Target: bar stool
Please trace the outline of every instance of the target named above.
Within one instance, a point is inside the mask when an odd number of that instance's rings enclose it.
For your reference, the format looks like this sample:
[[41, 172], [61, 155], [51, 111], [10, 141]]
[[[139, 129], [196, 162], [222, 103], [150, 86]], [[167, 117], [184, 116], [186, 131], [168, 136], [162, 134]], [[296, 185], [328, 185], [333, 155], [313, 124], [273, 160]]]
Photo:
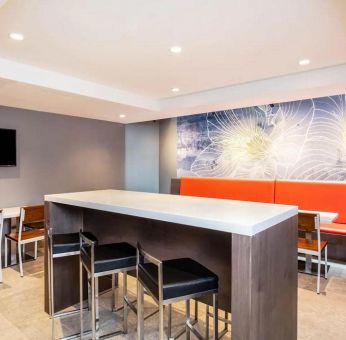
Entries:
[[80, 301], [81, 311], [80, 315], [81, 331], [81, 339], [83, 336], [83, 312], [82, 308], [83, 302], [83, 266], [90, 276], [91, 286], [91, 303], [92, 325], [92, 339], [99, 339], [99, 316], [98, 295], [99, 297], [98, 281], [99, 277], [120, 273], [123, 273], [123, 308], [124, 312], [123, 321], [123, 329], [106, 335], [102, 335], [103, 338], [119, 335], [127, 333], [128, 296], [127, 293], [127, 272], [136, 269], [136, 248], [127, 243], [117, 243], [97, 245], [96, 241], [88, 237], [87, 233], [81, 231], [79, 234], [80, 238]]
[[[213, 298], [214, 318], [213, 340], [218, 339], [218, 277], [204, 266], [189, 258], [181, 258], [163, 261], [157, 259], [143, 250], [138, 243], [137, 250], [137, 260], [138, 318], [138, 340], [144, 340], [144, 320], [143, 315], [144, 293], [144, 288], [149, 293], [159, 306], [159, 340], [164, 340], [164, 306], [169, 305], [169, 314], [171, 314], [171, 309], [170, 305], [175, 302], [186, 301], [186, 321], [185, 325], [186, 333], [186, 339], [189, 340], [191, 332], [199, 339], [203, 339], [200, 333], [193, 327], [190, 316], [190, 299], [212, 294]], [[168, 336], [170, 338], [171, 327], [170, 323], [171, 315], [169, 315]]]
[[[52, 339], [55, 339], [55, 335], [54, 326], [55, 320], [60, 318], [69, 316], [80, 313], [80, 309], [76, 310], [58, 313], [55, 313], [54, 302], [54, 259], [63, 257], [80, 255], [80, 246], [79, 233], [53, 234], [52, 232], [52, 228], [48, 228], [48, 271], [49, 293], [49, 313], [51, 317], [52, 321]], [[78, 333], [71, 336], [60, 338], [63, 339], [71, 339], [79, 337], [81, 333]], [[95, 237], [89, 233], [89, 237], [94, 239], [96, 241]]]

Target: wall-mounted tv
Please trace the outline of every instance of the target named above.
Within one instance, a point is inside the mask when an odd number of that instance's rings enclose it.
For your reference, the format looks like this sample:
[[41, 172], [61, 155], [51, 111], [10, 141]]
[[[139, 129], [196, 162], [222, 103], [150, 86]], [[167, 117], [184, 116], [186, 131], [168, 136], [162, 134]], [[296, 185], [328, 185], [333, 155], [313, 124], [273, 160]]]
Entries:
[[11, 166], [16, 166], [16, 130], [6, 129], [0, 129], [0, 167]]

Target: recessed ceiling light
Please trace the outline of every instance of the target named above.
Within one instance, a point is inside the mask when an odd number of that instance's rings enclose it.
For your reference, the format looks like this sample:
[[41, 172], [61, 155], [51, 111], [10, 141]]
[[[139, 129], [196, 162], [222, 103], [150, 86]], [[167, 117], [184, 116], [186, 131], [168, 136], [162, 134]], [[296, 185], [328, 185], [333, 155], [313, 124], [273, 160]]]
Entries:
[[170, 51], [173, 53], [177, 54], [181, 53], [182, 49], [180, 46], [174, 46], [170, 48]]
[[14, 32], [12, 33], [9, 34], [9, 35], [11, 39], [19, 41], [22, 41], [24, 38], [23, 34]]
[[119, 117], [121, 118], [125, 118], [127, 116], [124, 114], [120, 114]]
[[171, 89], [172, 92], [176, 92], [175, 93], [180, 91], [180, 89], [176, 87], [175, 87]]
[[308, 59], [303, 59], [299, 61], [299, 65], [303, 66], [306, 65], [310, 64], [310, 60]]

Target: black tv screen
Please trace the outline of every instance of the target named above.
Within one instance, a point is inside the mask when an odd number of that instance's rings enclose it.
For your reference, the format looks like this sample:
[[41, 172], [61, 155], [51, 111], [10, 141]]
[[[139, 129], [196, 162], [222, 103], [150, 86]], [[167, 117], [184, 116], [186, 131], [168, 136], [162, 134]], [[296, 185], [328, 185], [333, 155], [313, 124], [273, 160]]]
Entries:
[[0, 129], [0, 166], [4, 167], [5, 166], [16, 166], [16, 130], [4, 129]]

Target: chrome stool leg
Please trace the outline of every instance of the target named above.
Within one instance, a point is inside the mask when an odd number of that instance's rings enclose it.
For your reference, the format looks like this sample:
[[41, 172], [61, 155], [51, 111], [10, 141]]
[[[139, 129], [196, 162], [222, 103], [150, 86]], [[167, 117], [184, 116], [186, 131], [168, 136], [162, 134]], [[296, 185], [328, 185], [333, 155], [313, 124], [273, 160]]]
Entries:
[[91, 307], [92, 325], [92, 338], [93, 340], [96, 339], [96, 309], [95, 302], [96, 304], [95, 297], [95, 280], [92, 274], [91, 276], [91, 297], [92, 295], [91, 302]]
[[[217, 317], [220, 322], [221, 320], [224, 324], [224, 327], [222, 331], [218, 334], [218, 339], [220, 339], [225, 335], [227, 334], [229, 330], [229, 326], [231, 323], [232, 322], [228, 319], [229, 313], [225, 311], [225, 316], [224, 318], [220, 316]], [[206, 305], [206, 333], [205, 338], [208, 339], [209, 339], [209, 329], [210, 325], [209, 324], [209, 320], [210, 316], [213, 316], [214, 318], [214, 313], [211, 313], [210, 310], [210, 306], [208, 305]]]
[[185, 325], [186, 331], [186, 340], [190, 340], [190, 330], [189, 323], [191, 322], [190, 317], [190, 300], [186, 300], [186, 327]]
[[137, 295], [138, 303], [137, 322], [137, 326], [138, 340], [144, 340], [144, 293], [143, 287], [139, 281], [137, 281]]
[[214, 293], [213, 296], [213, 307], [214, 311], [213, 324], [214, 328], [213, 333], [213, 340], [218, 340], [218, 293]]
[[97, 340], [99, 337], [99, 300], [99, 278], [97, 277], [93, 280], [95, 280], [95, 284], [94, 287], [95, 291], [94, 295], [95, 299], [95, 315], [96, 319], [95, 320], [96, 338]]
[[127, 334], [128, 330], [127, 328], [128, 320], [128, 305], [127, 300], [128, 302], [127, 279], [127, 272], [124, 272], [123, 275], [123, 301], [124, 309], [123, 314], [123, 330], [124, 334]]
[[167, 336], [169, 340], [171, 339], [172, 327], [172, 304], [169, 304], [168, 307], [168, 321], [167, 332]]
[[205, 338], [208, 339], [209, 339], [209, 312], [210, 314], [209, 310], [209, 306], [210, 305], [206, 304], [206, 321], [205, 319], [206, 327], [206, 333]]
[[[80, 338], [83, 339], [84, 332], [83, 315], [83, 266], [81, 260], [80, 261], [80, 267], [79, 265], [80, 271]], [[89, 298], [88, 296], [88, 300], [90, 301]], [[88, 284], [89, 286], [89, 281]], [[89, 295], [89, 292], [88, 293]], [[88, 303], [89, 305], [89, 302]]]
[[49, 290], [49, 312], [51, 319], [52, 326], [51, 333], [52, 339], [54, 340], [55, 336], [55, 330], [54, 311], [54, 295], [53, 268], [53, 264], [51, 251], [49, 248], [51, 247], [48, 247], [48, 274], [49, 286], [48, 284]]

